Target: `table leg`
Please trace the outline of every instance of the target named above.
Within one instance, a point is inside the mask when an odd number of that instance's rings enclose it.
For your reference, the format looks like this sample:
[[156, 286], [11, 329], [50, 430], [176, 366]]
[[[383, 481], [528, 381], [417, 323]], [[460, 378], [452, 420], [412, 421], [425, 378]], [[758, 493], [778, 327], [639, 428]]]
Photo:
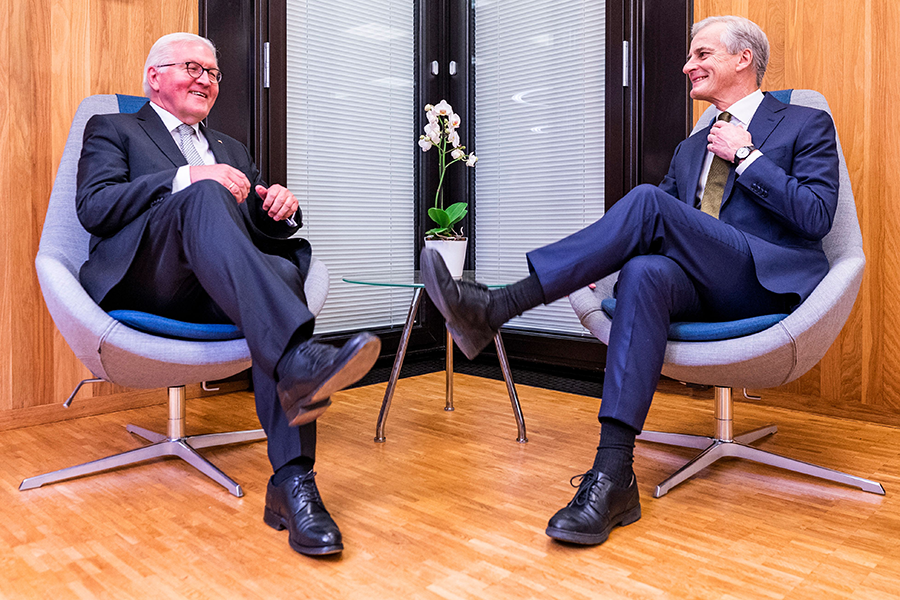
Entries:
[[384, 428], [392, 399], [398, 380], [407, 349], [416, 314], [423, 295], [424, 288], [416, 288], [414, 293], [406, 323], [405, 323], [397, 353], [377, 421], [375, 441], [380, 443], [385, 441]]
[[509, 366], [508, 359], [500, 332], [495, 335], [494, 340], [501, 369], [508, 391], [517, 425], [518, 435], [516, 441], [520, 443], [527, 443], [527, 439], [524, 419], [510, 368]]
[[453, 398], [453, 354], [454, 344], [451, 332], [447, 329], [446, 352], [445, 372], [446, 382], [445, 405], [444, 411], [454, 411]]

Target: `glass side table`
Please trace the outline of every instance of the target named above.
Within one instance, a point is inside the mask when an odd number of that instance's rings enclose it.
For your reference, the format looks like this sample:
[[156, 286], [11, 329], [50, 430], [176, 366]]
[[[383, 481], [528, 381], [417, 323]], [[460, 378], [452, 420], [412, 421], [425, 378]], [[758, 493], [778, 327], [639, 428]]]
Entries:
[[[425, 290], [419, 271], [408, 270], [374, 272], [359, 276], [350, 276], [342, 278], [345, 283], [374, 286], [415, 288], [413, 297], [381, 408], [376, 426], [375, 442], [385, 442], [384, 427], [405, 356], [414, 321]], [[527, 442], [524, 420], [501, 335], [498, 331], [494, 338], [501, 369], [507, 388], [517, 426], [517, 442], [523, 443]], [[464, 271], [463, 280], [474, 281], [492, 287], [503, 287], [521, 278], [521, 275], [506, 274], [494, 271]], [[453, 412], [453, 337], [447, 330], [446, 373], [446, 393], [444, 410]]]

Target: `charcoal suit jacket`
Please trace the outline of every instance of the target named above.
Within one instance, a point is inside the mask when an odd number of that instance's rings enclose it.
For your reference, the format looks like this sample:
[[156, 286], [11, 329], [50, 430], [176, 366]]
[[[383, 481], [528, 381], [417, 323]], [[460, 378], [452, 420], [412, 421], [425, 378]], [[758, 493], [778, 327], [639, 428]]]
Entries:
[[[82, 154], [78, 164], [76, 206], [78, 219], [91, 235], [89, 257], [80, 270], [81, 284], [98, 304], [123, 277], [134, 259], [148, 221], [153, 218], [154, 209], [172, 194], [172, 183], [178, 168], [188, 163], [154, 109], [147, 103], [135, 114], [95, 115], [85, 126]], [[296, 264], [305, 277], [312, 254], [308, 242], [300, 238], [289, 238], [302, 225], [300, 211], [295, 215], [296, 227], [272, 220], [262, 208], [262, 200], [255, 191], [255, 185], [265, 185], [246, 147], [235, 139], [201, 125], [217, 163], [228, 164], [244, 172], [251, 185], [250, 195], [239, 207], [254, 244], [263, 252], [283, 256]]]

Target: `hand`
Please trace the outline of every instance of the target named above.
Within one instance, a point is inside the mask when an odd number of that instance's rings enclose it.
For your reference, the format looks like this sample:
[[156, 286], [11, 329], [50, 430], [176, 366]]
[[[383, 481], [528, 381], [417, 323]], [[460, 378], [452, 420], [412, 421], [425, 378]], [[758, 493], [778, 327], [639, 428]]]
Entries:
[[215, 165], [195, 166], [190, 166], [191, 183], [202, 180], [209, 179], [219, 182], [228, 189], [239, 204], [245, 201], [250, 191], [250, 183], [244, 173], [237, 169], [227, 164], [213, 164]]
[[299, 203], [293, 194], [286, 188], [278, 184], [273, 184], [268, 189], [258, 184], [255, 189], [257, 193], [263, 201], [263, 209], [267, 211], [270, 217], [277, 221], [283, 220], [294, 214], [299, 209]]
[[722, 121], [717, 121], [712, 127], [711, 131], [708, 137], [708, 150], [712, 152], [716, 155], [729, 162], [733, 162], [735, 153], [741, 147], [752, 145], [752, 137], [750, 133], [742, 127]]

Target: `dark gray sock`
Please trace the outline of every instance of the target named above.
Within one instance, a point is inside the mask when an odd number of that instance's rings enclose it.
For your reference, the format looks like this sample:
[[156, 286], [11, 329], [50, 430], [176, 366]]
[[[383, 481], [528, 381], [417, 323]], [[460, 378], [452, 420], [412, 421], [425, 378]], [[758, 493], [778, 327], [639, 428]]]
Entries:
[[488, 320], [492, 329], [497, 330], [508, 321], [514, 317], [520, 315], [527, 310], [543, 304], [545, 300], [542, 288], [536, 274], [532, 273], [530, 276], [503, 288], [491, 290], [491, 301], [488, 311]]
[[633, 428], [619, 421], [612, 419], [601, 419], [601, 437], [592, 469], [596, 473], [604, 473], [621, 486], [626, 487], [630, 484], [633, 473], [632, 469], [635, 440], [637, 433]]

